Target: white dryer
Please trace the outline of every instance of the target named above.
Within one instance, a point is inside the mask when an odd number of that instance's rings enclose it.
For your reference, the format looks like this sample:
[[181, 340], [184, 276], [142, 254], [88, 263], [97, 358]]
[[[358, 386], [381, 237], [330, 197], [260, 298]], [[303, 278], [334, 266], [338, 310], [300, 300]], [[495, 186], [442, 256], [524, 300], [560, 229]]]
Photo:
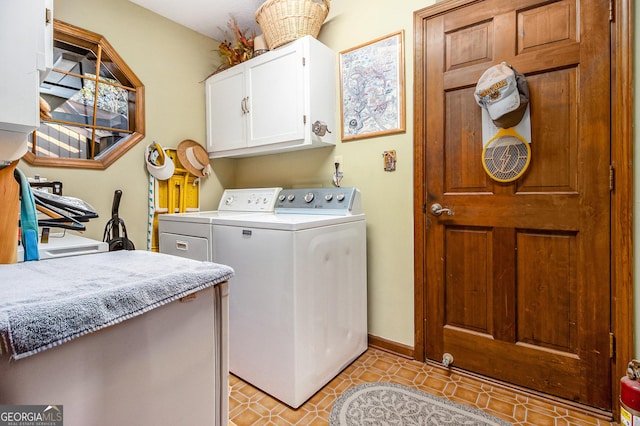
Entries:
[[[217, 260], [213, 245], [214, 237], [212, 220], [217, 217], [258, 214], [273, 211], [279, 188], [258, 188], [254, 189], [226, 189], [218, 205], [218, 210], [172, 214], [162, 214], [158, 216], [159, 246], [160, 252], [197, 260], [221, 263]], [[216, 398], [212, 401], [214, 412], [219, 414], [225, 424], [228, 417], [228, 305], [228, 292], [233, 291], [226, 285], [221, 288], [220, 294], [214, 292], [214, 298], [208, 302], [211, 314], [214, 319], [214, 333], [211, 338], [193, 342], [192, 350], [202, 356], [211, 353], [214, 370], [220, 374], [214, 377]]]
[[230, 372], [295, 408], [299, 407], [367, 349], [366, 223], [361, 207], [360, 192], [354, 188], [312, 188], [280, 191], [273, 214], [213, 218], [215, 261], [232, 266], [237, 274], [230, 280]]
[[282, 188], [262, 188], [228, 189], [224, 191], [218, 206], [218, 210], [170, 214], [163, 214], [158, 216], [159, 252], [197, 260], [223, 263], [216, 259], [213, 244], [214, 236], [212, 226], [213, 220], [218, 217], [228, 217], [240, 215], [257, 214], [268, 212], [273, 212], [277, 196]]

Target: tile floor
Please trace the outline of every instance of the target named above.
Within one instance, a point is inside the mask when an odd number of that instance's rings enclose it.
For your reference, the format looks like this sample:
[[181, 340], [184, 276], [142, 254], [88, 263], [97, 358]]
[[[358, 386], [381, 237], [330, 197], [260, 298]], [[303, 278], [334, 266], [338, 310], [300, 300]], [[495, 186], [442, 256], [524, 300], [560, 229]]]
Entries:
[[231, 425], [243, 426], [254, 425], [284, 426], [289, 425], [327, 425], [330, 411], [334, 401], [340, 393], [352, 386], [365, 382], [386, 381], [407, 385], [423, 390], [432, 394], [445, 397], [462, 404], [475, 406], [489, 413], [518, 425], [561, 425], [565, 426], [582, 425], [609, 425], [616, 424], [594, 418], [565, 407], [552, 405], [547, 402], [508, 390], [494, 384], [487, 383], [455, 373], [451, 374], [443, 368], [410, 360], [370, 347], [365, 353], [297, 410], [292, 409], [230, 374], [229, 420]]

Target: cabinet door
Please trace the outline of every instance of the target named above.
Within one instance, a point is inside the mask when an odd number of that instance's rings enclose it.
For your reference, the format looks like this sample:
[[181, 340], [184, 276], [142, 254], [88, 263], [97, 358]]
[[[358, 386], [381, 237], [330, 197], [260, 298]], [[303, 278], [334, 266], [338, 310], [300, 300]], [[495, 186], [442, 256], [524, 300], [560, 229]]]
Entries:
[[249, 112], [247, 116], [248, 145], [252, 147], [304, 139], [304, 105], [305, 93], [303, 81], [303, 48], [301, 44], [296, 43], [291, 46], [281, 48], [272, 54], [264, 57], [258, 57], [247, 64], [247, 74], [246, 78]]
[[40, 83], [42, 83], [47, 75], [53, 67], [53, 28], [54, 24], [53, 19], [53, 0], [40, 0], [42, 4], [42, 13], [39, 17], [43, 20], [39, 27], [37, 57], [37, 65], [38, 67]]
[[19, 140], [26, 140], [26, 134], [39, 126], [39, 76], [37, 66], [38, 37], [40, 29], [44, 29], [44, 3], [36, 1], [9, 1], [2, 3], [2, 13], [0, 13], [0, 56], [4, 62], [0, 74], [0, 131], [15, 132]]
[[245, 126], [246, 109], [244, 105], [244, 67], [237, 66], [211, 77], [206, 82], [207, 152], [215, 152], [246, 147]]

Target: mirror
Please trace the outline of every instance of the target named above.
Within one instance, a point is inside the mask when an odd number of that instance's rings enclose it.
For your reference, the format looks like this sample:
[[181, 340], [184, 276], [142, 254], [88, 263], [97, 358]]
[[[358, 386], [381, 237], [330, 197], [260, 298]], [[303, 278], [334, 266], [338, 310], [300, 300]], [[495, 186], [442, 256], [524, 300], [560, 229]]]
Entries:
[[54, 67], [40, 84], [41, 112], [40, 127], [29, 136], [29, 150], [23, 158], [32, 165], [102, 169], [106, 168], [144, 137], [144, 86], [103, 36], [55, 20], [54, 25]]

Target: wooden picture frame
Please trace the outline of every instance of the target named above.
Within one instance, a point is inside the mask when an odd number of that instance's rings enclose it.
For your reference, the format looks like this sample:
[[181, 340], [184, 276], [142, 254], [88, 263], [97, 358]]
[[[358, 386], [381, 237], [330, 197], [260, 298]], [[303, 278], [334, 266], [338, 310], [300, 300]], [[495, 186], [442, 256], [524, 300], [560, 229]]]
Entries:
[[406, 128], [405, 106], [404, 69], [404, 31], [402, 30], [343, 51], [339, 53], [341, 109], [341, 121], [342, 141], [346, 141], [404, 132]]

